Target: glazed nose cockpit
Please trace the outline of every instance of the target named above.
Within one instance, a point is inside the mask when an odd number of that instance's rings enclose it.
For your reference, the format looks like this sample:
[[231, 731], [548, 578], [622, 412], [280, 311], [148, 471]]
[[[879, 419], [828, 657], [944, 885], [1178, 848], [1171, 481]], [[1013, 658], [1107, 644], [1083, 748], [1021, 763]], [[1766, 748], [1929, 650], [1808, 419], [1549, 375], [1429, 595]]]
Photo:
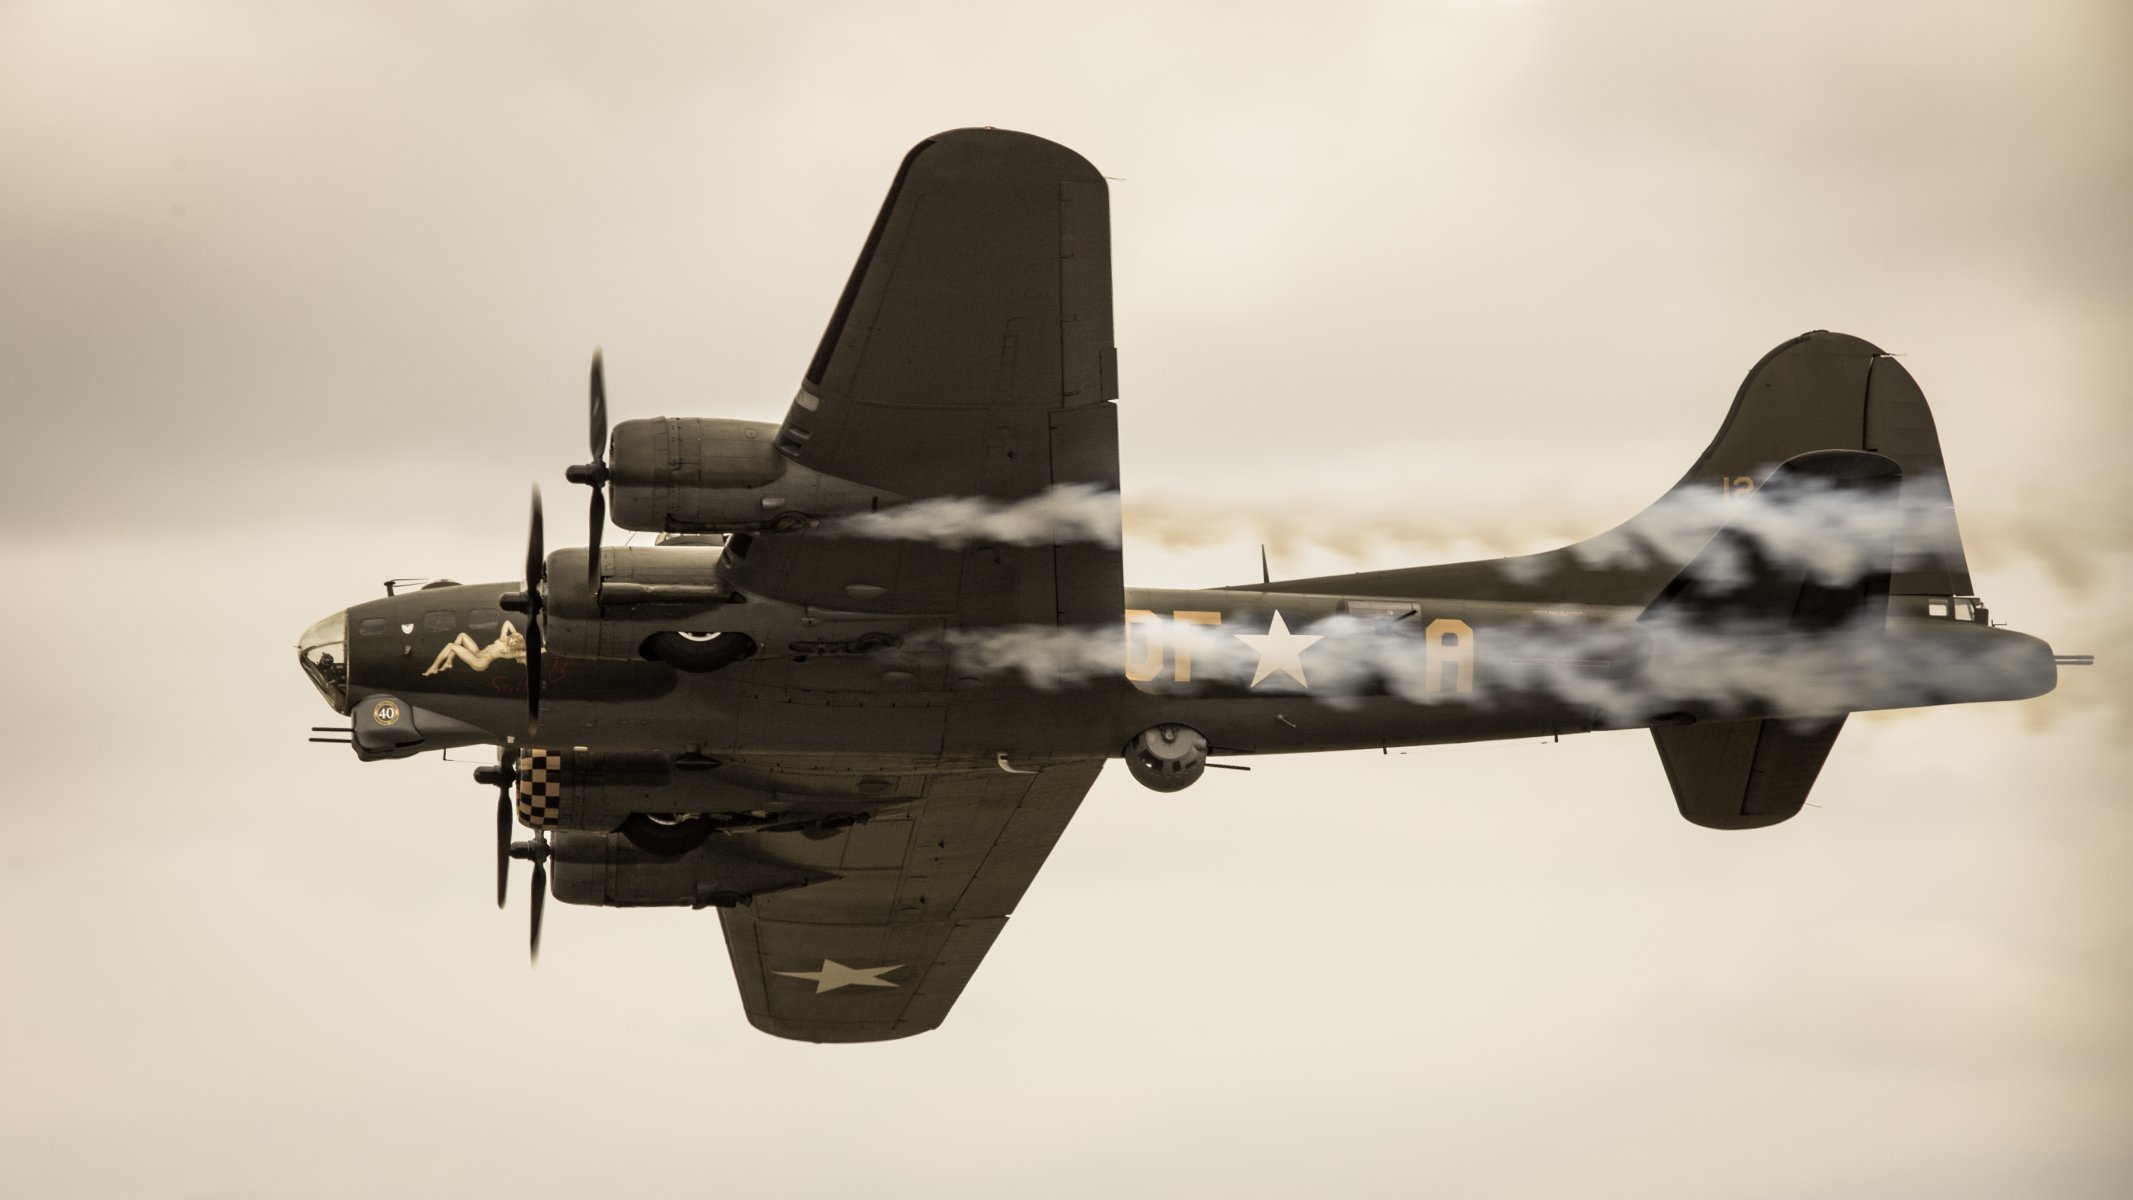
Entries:
[[335, 711], [345, 715], [349, 710], [348, 677], [347, 614], [344, 609], [316, 622], [303, 633], [297, 646], [301, 665], [307, 676]]

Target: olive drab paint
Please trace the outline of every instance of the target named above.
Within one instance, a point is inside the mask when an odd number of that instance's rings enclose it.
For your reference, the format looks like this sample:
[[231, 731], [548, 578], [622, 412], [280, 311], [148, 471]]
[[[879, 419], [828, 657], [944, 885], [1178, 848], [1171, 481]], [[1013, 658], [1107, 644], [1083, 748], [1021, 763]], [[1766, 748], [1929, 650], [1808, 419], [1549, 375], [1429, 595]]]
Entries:
[[[2058, 661], [2043, 641], [1993, 625], [1974, 596], [1931, 412], [1905, 366], [1862, 339], [1817, 330], [1780, 344], [1749, 371], [1705, 454], [1651, 509], [1594, 538], [1544, 554], [1198, 590], [1127, 589], [1119, 550], [1118, 359], [1114, 345], [1105, 178], [1075, 152], [1028, 134], [958, 129], [924, 140], [903, 159], [781, 423], [654, 417], [609, 425], [600, 359], [591, 372], [591, 459], [567, 474], [590, 489], [589, 547], [546, 551], [538, 492], [521, 580], [435, 584], [353, 604], [302, 634], [298, 663], [346, 726], [333, 728], [363, 761], [479, 745], [497, 756], [476, 780], [496, 792], [499, 903], [514, 862], [532, 864], [531, 947], [538, 950], [541, 903], [717, 908], [747, 1019], [767, 1033], [814, 1042], [907, 1037], [940, 1025], [1107, 761], [1162, 793], [1263, 755], [1650, 728], [1681, 814], [1710, 828], [1756, 828], [1796, 815], [1848, 711], [2033, 696], [2053, 687]], [[1773, 519], [1834, 506], [1865, 531], [1780, 542], [1761, 532]], [[621, 527], [660, 535], [657, 545], [600, 546], [608, 509]]]

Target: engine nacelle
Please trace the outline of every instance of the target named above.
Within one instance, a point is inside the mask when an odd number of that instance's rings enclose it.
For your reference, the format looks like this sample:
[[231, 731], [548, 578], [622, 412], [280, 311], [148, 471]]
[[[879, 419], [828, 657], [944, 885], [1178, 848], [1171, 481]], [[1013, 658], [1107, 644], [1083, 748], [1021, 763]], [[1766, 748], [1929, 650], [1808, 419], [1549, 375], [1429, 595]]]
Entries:
[[614, 427], [610, 448], [610, 496], [614, 522], [623, 528], [651, 532], [743, 532], [804, 527], [822, 519], [865, 512], [905, 499], [897, 494], [821, 474], [788, 458], [775, 444], [779, 427], [773, 423], [710, 418], [654, 418], [622, 422]]
[[553, 836], [553, 896], [563, 903], [628, 907], [653, 906], [728, 907], [760, 895], [834, 878], [831, 873], [817, 869], [759, 861], [732, 847], [725, 839], [714, 837], [686, 853], [674, 856], [656, 855], [640, 850], [619, 834], [565, 831]]
[[1124, 749], [1123, 756], [1133, 777], [1145, 786], [1157, 791], [1174, 792], [1191, 785], [1205, 772], [1208, 755], [1208, 741], [1196, 729], [1180, 724], [1166, 724], [1153, 727], [1136, 736]]
[[[520, 821], [530, 827], [614, 827], [631, 813], [735, 813], [782, 807], [771, 792], [727, 780], [716, 761], [700, 755], [669, 756], [660, 752], [627, 750], [591, 751], [569, 748], [521, 747], [518, 751]], [[535, 767], [541, 772], [537, 780], [529, 774]]]

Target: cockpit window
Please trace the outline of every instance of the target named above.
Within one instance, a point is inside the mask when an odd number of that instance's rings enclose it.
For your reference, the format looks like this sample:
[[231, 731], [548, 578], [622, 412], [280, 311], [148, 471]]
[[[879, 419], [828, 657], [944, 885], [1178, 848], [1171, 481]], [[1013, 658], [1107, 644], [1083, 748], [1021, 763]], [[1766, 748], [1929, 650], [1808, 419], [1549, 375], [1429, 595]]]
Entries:
[[449, 610], [432, 610], [424, 614], [422, 621], [423, 630], [427, 633], [449, 632], [457, 626], [456, 614]]
[[1927, 616], [1981, 624], [1989, 624], [1989, 611], [1977, 596], [1937, 596], [1927, 599], [1924, 609]]
[[321, 620], [306, 630], [300, 639], [298, 647], [301, 664], [309, 678], [337, 712], [346, 713], [348, 709], [347, 688], [348, 683], [347, 624], [345, 611]]

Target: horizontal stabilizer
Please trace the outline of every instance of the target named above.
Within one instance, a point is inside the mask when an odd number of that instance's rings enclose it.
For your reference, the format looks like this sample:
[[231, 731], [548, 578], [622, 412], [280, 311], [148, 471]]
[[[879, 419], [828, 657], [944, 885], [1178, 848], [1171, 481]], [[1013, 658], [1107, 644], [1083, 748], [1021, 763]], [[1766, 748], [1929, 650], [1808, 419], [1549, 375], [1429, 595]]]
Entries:
[[1843, 716], [1807, 725], [1770, 719], [1720, 722], [1653, 728], [1654, 740], [1682, 815], [1693, 824], [1716, 829], [1748, 829], [1776, 824], [1798, 814], [1845, 721]]
[[1771, 631], [1810, 632], [1835, 628], [1853, 617], [1885, 613], [1901, 511], [1898, 507], [1902, 470], [1892, 459], [1860, 451], [1830, 450], [1802, 454], [1780, 465], [1759, 488], [1731, 502], [1739, 511], [1650, 603], [1641, 620], [1762, 627]]

